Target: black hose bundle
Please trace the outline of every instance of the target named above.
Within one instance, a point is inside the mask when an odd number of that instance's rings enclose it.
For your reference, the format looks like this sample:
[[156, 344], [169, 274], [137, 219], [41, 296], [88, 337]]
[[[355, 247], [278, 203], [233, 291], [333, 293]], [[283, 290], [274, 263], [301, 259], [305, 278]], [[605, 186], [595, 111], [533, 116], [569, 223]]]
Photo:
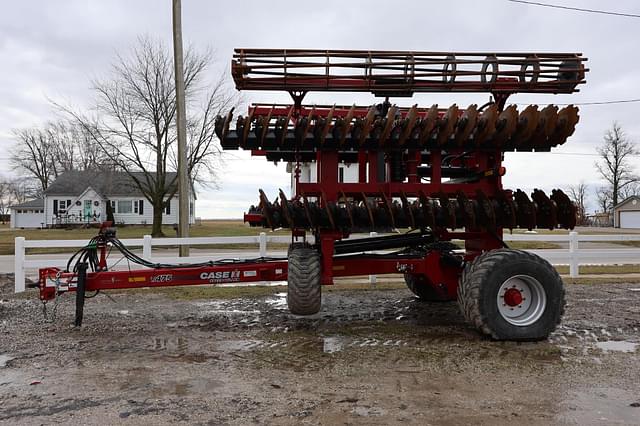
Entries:
[[[103, 238], [99, 235], [91, 239], [88, 244], [76, 252], [72, 256], [67, 263], [66, 270], [68, 272], [70, 271], [76, 273], [78, 272], [78, 267], [80, 263], [87, 263], [90, 270], [92, 271], [96, 271], [98, 266], [99, 261], [98, 260], [97, 249], [98, 243]], [[72, 271], [70, 268], [73, 261], [77, 256], [77, 259], [74, 265]]]
[[[97, 271], [99, 262], [98, 257], [98, 246], [110, 246], [120, 252], [129, 262], [153, 269], [189, 268], [207, 267], [234, 264], [248, 264], [272, 261], [279, 261], [286, 260], [286, 257], [261, 257], [246, 259], [223, 259], [219, 260], [194, 263], [157, 263], [151, 262], [141, 257], [129, 249], [117, 238], [111, 235], [100, 234], [90, 240], [88, 244], [76, 252], [68, 261], [66, 271], [78, 273], [78, 265], [83, 262], [88, 264], [89, 270], [93, 272]], [[70, 268], [73, 263], [73, 269]]]
[[223, 259], [215, 261], [210, 261], [195, 263], [178, 263], [174, 264], [166, 263], [154, 263], [142, 258], [127, 248], [121, 241], [114, 237], [109, 237], [106, 241], [111, 244], [116, 249], [128, 260], [133, 263], [150, 268], [156, 269], [167, 268], [189, 268], [206, 267], [230, 264], [241, 264], [258, 263], [268, 261], [274, 261], [287, 260], [283, 257], [262, 257], [247, 259]]

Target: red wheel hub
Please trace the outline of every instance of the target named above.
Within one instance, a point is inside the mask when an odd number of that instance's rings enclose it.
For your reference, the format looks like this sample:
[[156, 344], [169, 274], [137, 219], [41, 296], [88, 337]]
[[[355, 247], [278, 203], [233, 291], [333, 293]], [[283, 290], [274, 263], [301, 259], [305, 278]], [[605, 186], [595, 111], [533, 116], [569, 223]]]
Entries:
[[505, 302], [507, 305], [512, 307], [520, 305], [522, 302], [523, 298], [522, 294], [518, 289], [514, 288], [511, 288], [507, 289], [503, 297]]

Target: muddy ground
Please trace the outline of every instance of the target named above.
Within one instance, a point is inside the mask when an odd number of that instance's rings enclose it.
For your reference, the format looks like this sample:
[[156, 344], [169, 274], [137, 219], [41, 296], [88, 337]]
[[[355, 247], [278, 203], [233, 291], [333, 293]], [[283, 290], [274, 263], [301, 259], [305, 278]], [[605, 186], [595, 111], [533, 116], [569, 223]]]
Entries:
[[283, 288], [247, 290], [241, 299], [235, 289], [214, 292], [142, 291], [120, 293], [87, 300], [84, 327], [73, 329], [73, 298], [67, 295], [60, 302], [55, 323], [45, 322], [35, 292], [14, 296], [10, 277], [3, 277], [0, 301], [0, 424], [233, 424], [444, 424], [640, 424], [640, 284], [568, 285], [568, 308], [562, 324], [547, 342], [533, 343], [492, 342], [480, 336], [463, 322], [455, 303], [420, 303], [404, 288], [346, 290], [337, 288], [323, 294], [323, 312], [309, 319], [288, 315]]

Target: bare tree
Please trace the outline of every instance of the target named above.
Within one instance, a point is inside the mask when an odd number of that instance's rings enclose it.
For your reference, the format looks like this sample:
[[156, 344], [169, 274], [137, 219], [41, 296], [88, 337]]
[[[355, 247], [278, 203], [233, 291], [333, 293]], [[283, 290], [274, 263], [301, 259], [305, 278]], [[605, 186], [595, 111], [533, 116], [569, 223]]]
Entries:
[[10, 206], [14, 204], [11, 198], [11, 192], [9, 186], [9, 181], [5, 180], [0, 180], [0, 217], [3, 225], [5, 222], [5, 218], [10, 212]]
[[632, 196], [636, 196], [640, 195], [640, 182], [633, 182], [622, 188], [620, 192], [620, 200], [624, 200]]
[[632, 141], [628, 139], [624, 131], [618, 123], [614, 122], [611, 129], [606, 132], [603, 145], [597, 148], [598, 154], [602, 157], [601, 161], [596, 162], [596, 167], [603, 178], [608, 182], [612, 206], [617, 205], [621, 196], [621, 192], [628, 186], [640, 181], [640, 177], [635, 172], [632, 166], [632, 156], [637, 155], [639, 152]]
[[17, 143], [16, 147], [11, 153], [10, 162], [15, 170], [27, 175], [27, 178], [36, 179], [39, 189], [39, 193], [45, 191], [49, 185], [57, 176], [57, 171], [54, 159], [55, 144], [50, 138], [45, 130], [35, 127], [16, 130], [13, 133]]
[[56, 122], [47, 123], [44, 127], [34, 127], [14, 130], [14, 136], [17, 142], [16, 147], [12, 150], [10, 160], [13, 168], [30, 180], [36, 180], [39, 194], [44, 192], [52, 181], [65, 171], [80, 170], [102, 169], [112, 165], [110, 157], [105, 155], [103, 150], [85, 128], [74, 122], [60, 120]]
[[586, 211], [587, 191], [588, 187], [582, 180], [578, 185], [572, 185], [568, 187], [568, 194], [571, 200], [575, 203], [577, 210], [577, 225], [583, 225], [587, 224]]
[[29, 184], [28, 180], [22, 178], [12, 179], [2, 178], [0, 181], [0, 216], [3, 218], [2, 223], [4, 223], [4, 217], [10, 213], [10, 207], [17, 204], [23, 203], [34, 196], [33, 189]]
[[9, 190], [14, 203], [19, 204], [23, 203], [31, 199], [41, 196], [37, 188], [34, 187], [29, 180], [22, 178], [18, 177], [9, 181]]
[[598, 206], [604, 214], [610, 212], [613, 206], [612, 199], [612, 194], [610, 188], [606, 187], [600, 187], [597, 191]]
[[110, 156], [106, 155], [104, 150], [84, 127], [75, 121], [61, 120], [48, 124], [45, 129], [50, 139], [54, 143], [53, 156], [54, 154], [53, 162], [58, 173], [75, 170], [97, 170], [109, 168], [113, 168], [113, 163]]
[[[96, 100], [96, 114], [92, 117], [67, 110], [87, 131], [116, 165], [128, 174], [137, 187], [153, 206], [153, 219], [152, 236], [162, 236], [162, 210], [177, 192], [177, 174], [169, 174], [177, 169], [177, 147], [175, 123], [176, 105], [174, 71], [171, 51], [161, 42], [142, 37], [127, 56], [118, 55], [107, 78], [92, 82]], [[239, 100], [234, 92], [227, 90], [221, 77], [216, 84], [208, 85], [206, 75], [212, 62], [211, 51], [197, 52], [189, 47], [184, 56], [185, 88], [188, 112], [187, 118], [188, 132], [188, 172], [192, 179], [202, 182], [214, 182], [217, 163], [220, 159], [220, 150], [214, 130], [215, 116], [231, 108]]]

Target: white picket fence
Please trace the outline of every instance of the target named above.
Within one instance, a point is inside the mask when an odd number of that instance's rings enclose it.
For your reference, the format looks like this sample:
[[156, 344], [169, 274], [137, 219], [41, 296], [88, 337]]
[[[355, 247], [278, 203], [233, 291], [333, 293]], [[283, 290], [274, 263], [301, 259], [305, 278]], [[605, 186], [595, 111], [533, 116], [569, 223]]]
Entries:
[[[579, 277], [579, 264], [640, 264], [640, 248], [611, 248], [579, 249], [579, 242], [640, 241], [640, 234], [579, 235], [577, 231], [568, 234], [504, 234], [505, 242], [519, 241], [568, 242], [568, 249], [548, 249], [530, 250], [555, 265], [569, 265], [571, 277]], [[153, 247], [172, 246], [187, 244], [191, 246], [243, 244], [257, 244], [257, 253], [246, 250], [247, 258], [253, 254], [261, 257], [267, 256], [267, 243], [289, 243], [292, 237], [271, 235], [263, 232], [255, 236], [223, 237], [161, 238], [152, 238], [149, 234], [141, 238], [120, 240], [128, 247], [142, 247], [142, 257], [156, 263], [173, 263], [177, 262], [192, 263], [212, 260], [212, 255], [181, 258], [174, 256], [153, 256]], [[15, 292], [25, 291], [25, 271], [46, 267], [65, 267], [70, 254], [66, 254], [62, 257], [51, 258], [50, 256], [26, 255], [26, 248], [79, 248], [87, 245], [87, 240], [27, 240], [23, 237], [15, 237]], [[229, 253], [221, 253], [216, 257], [228, 257]], [[232, 255], [243, 254], [243, 251], [234, 251]], [[370, 282], [375, 283], [375, 276], [370, 276]], [[109, 260], [117, 262], [118, 258]]]

